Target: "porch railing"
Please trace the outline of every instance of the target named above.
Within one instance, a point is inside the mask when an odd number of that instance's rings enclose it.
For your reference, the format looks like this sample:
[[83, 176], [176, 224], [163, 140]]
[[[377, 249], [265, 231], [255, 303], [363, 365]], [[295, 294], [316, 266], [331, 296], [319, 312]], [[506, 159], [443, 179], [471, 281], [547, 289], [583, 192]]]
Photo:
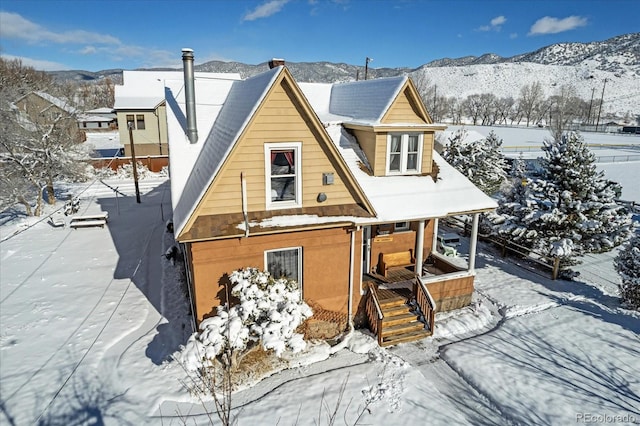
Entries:
[[372, 332], [377, 336], [378, 344], [382, 347], [382, 323], [384, 316], [381, 309], [377, 292], [374, 284], [370, 283], [368, 286], [369, 290], [369, 296], [366, 301], [366, 313]]
[[419, 277], [416, 277], [414, 284], [413, 292], [416, 298], [416, 302], [431, 333], [434, 331], [435, 318], [436, 304], [432, 296], [429, 292], [427, 288]]

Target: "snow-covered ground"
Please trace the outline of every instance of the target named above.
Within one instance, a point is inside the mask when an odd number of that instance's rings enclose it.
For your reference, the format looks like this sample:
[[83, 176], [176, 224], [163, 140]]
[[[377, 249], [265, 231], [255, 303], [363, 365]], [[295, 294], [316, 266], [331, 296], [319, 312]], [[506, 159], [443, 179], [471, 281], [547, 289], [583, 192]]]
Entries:
[[[622, 309], [616, 296], [617, 276], [611, 262], [612, 254], [587, 258], [578, 282], [552, 281], [544, 271], [537, 272], [517, 266], [515, 260], [501, 258], [492, 248], [480, 243], [477, 265], [477, 293], [471, 306], [454, 312], [438, 314], [434, 337], [382, 350], [367, 332], [356, 331], [340, 349], [316, 342], [306, 353], [291, 359], [292, 367], [238, 391], [232, 396], [239, 425], [329, 424], [329, 413], [337, 407], [337, 422], [353, 424], [362, 412], [361, 424], [497, 424], [571, 424], [591, 421], [640, 423], [640, 313]], [[132, 181], [117, 180], [97, 182], [83, 192], [80, 185], [67, 188], [81, 198], [81, 214], [109, 211], [109, 224], [104, 228], [54, 228], [45, 221], [35, 223], [18, 217], [2, 219], [0, 253], [0, 424], [65, 424], [148, 425], [209, 424], [201, 403], [183, 390], [184, 370], [171, 358], [191, 332], [176, 267], [162, 255], [172, 242], [165, 225], [170, 213], [168, 180], [147, 178], [141, 182], [141, 204], [136, 203]]]

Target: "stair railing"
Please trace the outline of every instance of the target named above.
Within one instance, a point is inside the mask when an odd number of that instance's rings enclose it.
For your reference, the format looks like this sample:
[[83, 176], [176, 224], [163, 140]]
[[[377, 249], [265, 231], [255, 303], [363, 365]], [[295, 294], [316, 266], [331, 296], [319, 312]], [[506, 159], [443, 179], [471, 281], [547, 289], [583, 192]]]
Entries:
[[414, 293], [416, 298], [416, 302], [431, 333], [433, 333], [435, 324], [435, 317], [436, 305], [432, 296], [420, 278], [417, 276], [414, 285]]
[[366, 301], [366, 312], [369, 324], [370, 324], [371, 330], [377, 337], [378, 343], [381, 347], [382, 343], [382, 323], [384, 316], [381, 309], [376, 289], [374, 283], [369, 283], [368, 286], [369, 292], [369, 296]]

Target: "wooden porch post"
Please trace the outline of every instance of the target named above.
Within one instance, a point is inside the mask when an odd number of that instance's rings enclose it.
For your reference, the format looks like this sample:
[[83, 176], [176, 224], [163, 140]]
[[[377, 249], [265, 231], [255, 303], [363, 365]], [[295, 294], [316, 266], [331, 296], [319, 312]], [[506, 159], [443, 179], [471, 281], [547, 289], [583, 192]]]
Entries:
[[416, 243], [415, 264], [415, 268], [414, 270], [417, 276], [422, 277], [422, 265], [423, 261], [424, 241], [425, 220], [420, 220], [418, 223], [418, 229], [416, 235]]
[[437, 250], [437, 243], [438, 229], [439, 221], [438, 217], [433, 219], [434, 223], [433, 231], [432, 244], [432, 252], [436, 252]]
[[473, 221], [472, 225], [470, 246], [469, 259], [469, 266], [468, 271], [473, 273], [475, 266], [475, 262], [477, 241], [478, 225], [479, 213], [475, 213], [473, 216]]

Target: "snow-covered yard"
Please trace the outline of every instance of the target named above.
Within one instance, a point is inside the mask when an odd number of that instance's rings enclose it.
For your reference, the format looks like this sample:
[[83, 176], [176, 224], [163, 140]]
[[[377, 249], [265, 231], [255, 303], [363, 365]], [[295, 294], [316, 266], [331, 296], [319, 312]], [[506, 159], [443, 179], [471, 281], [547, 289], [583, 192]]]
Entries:
[[[292, 367], [238, 391], [232, 398], [241, 425], [328, 424], [327, 411], [336, 407], [342, 385], [345, 389], [336, 421], [352, 424], [365, 407], [361, 424], [507, 424], [640, 423], [640, 313], [621, 309], [615, 292], [618, 279], [611, 263], [612, 254], [588, 257], [581, 276], [576, 282], [551, 281], [547, 275], [518, 267], [513, 259], [503, 259], [491, 247], [479, 245], [477, 294], [471, 306], [452, 313], [438, 314], [436, 332], [431, 338], [382, 350], [367, 332], [355, 331], [340, 350], [321, 343], [313, 344], [305, 354], [291, 358]], [[136, 203], [132, 181], [106, 181], [119, 195], [98, 181], [81, 194], [81, 214], [109, 211], [109, 224], [104, 228], [53, 228], [44, 220], [12, 236], [17, 220], [3, 220], [0, 254], [0, 424], [78, 424], [137, 425], [208, 424], [202, 405], [181, 388], [186, 372], [171, 358], [192, 331], [175, 266], [163, 256], [172, 239], [165, 226], [171, 212], [167, 180], [149, 179], [141, 181], [142, 203]]]

